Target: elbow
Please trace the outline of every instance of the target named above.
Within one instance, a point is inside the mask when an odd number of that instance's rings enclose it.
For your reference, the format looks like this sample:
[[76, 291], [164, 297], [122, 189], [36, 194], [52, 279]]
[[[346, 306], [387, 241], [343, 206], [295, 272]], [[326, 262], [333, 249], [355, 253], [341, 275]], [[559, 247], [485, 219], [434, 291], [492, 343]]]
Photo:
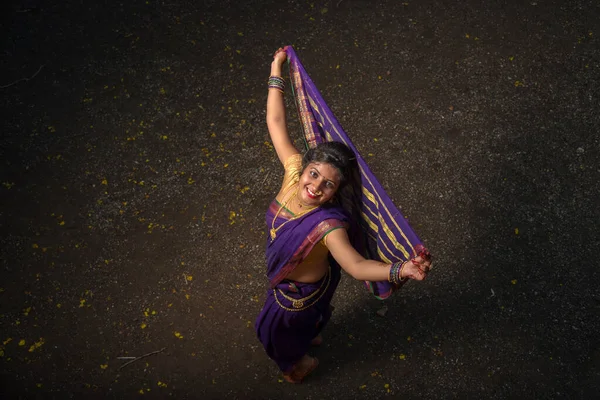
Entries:
[[361, 279], [360, 276], [354, 274], [350, 274], [351, 277], [355, 280], [360, 281], [365, 279]]
[[358, 268], [354, 265], [350, 265], [350, 266], [344, 268], [345, 272], [349, 274], [353, 279], [358, 280], [362, 280], [361, 277], [360, 269]]

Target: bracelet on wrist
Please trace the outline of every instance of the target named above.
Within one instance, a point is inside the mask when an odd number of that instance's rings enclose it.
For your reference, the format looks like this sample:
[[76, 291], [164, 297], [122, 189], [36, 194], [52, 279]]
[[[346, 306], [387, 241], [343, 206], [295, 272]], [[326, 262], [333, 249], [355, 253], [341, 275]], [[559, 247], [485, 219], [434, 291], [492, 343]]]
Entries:
[[402, 282], [406, 280], [408, 278], [402, 278], [401, 274], [404, 267], [408, 261], [401, 261], [393, 263], [390, 267], [388, 281], [394, 285], [398, 285]]
[[390, 266], [389, 274], [388, 278], [388, 282], [393, 283], [394, 283], [395, 277], [397, 272], [396, 271], [396, 264], [398, 263], [392, 263]]
[[402, 272], [405, 266], [408, 262], [409, 261], [404, 261], [401, 266], [398, 272], [398, 279], [399, 283], [400, 283], [408, 279], [409, 278], [402, 278]]
[[285, 86], [285, 82], [283, 78], [276, 76], [270, 76], [268, 82], [268, 88], [271, 89], [275, 89], [279, 91], [283, 94], [284, 92]]

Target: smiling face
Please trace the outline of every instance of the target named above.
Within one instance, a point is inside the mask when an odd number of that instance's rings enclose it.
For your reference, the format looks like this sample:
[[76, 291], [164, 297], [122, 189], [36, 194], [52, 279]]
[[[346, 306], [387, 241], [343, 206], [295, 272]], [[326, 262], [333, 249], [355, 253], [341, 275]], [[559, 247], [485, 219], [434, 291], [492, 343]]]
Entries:
[[298, 198], [300, 202], [307, 206], [318, 206], [326, 203], [333, 198], [339, 187], [341, 182], [340, 172], [335, 167], [327, 163], [312, 162], [307, 165], [299, 179], [299, 185]]

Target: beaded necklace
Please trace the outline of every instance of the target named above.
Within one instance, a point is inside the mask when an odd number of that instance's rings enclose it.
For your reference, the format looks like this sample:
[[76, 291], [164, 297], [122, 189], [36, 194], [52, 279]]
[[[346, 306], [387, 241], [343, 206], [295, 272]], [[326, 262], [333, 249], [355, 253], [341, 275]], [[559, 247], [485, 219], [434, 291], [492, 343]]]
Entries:
[[272, 221], [272, 226], [270, 230], [270, 235], [272, 240], [274, 240], [278, 231], [287, 223], [297, 219], [311, 211], [317, 208], [318, 206], [312, 207], [294, 216], [288, 220], [284, 222], [275, 229], [275, 222], [281, 211], [289, 202], [292, 198], [296, 197], [299, 190], [299, 184], [295, 191], [279, 208], [274, 217]]

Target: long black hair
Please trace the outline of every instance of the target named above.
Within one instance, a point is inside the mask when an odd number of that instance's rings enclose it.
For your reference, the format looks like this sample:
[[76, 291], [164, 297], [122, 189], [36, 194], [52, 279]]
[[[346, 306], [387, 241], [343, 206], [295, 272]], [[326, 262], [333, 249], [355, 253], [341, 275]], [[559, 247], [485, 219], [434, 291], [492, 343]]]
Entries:
[[358, 171], [358, 165], [355, 155], [351, 149], [341, 142], [323, 142], [325, 143], [320, 143], [315, 147], [308, 150], [305, 154], [302, 161], [302, 169], [304, 170], [311, 163], [324, 163], [329, 164], [337, 169], [340, 175], [341, 180], [339, 189], [345, 187], [347, 183], [351, 182], [351, 178], [355, 170]]

